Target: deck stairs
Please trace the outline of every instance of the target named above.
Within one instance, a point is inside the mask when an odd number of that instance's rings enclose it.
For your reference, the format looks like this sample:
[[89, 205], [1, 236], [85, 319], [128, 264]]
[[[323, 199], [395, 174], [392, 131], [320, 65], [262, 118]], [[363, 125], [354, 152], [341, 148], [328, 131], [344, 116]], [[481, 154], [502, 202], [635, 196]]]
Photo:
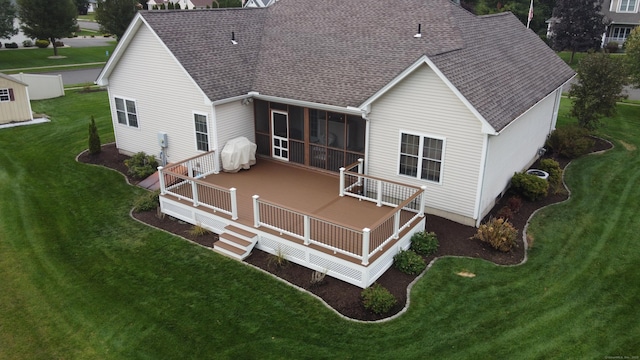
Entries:
[[243, 260], [248, 257], [256, 244], [258, 239], [258, 235], [254, 233], [237, 227], [232, 225], [228, 225], [224, 228], [224, 232], [219, 235], [219, 240], [214, 243], [214, 250], [222, 254], [239, 260]]

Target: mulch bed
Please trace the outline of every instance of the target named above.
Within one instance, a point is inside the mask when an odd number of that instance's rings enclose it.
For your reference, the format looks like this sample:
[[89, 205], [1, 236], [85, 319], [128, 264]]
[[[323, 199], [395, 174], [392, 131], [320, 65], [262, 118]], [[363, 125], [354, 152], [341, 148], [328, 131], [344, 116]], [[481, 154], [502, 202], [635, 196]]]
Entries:
[[[270, 261], [271, 255], [259, 250], [255, 249], [245, 261], [285, 280], [318, 296], [339, 313], [350, 318], [367, 321], [379, 320], [396, 314], [404, 308], [407, 300], [407, 287], [417, 277], [405, 274], [392, 267], [376, 281], [389, 290], [398, 301], [396, 306], [388, 313], [384, 315], [373, 314], [365, 309], [359, 299], [362, 289], [326, 275], [322, 283], [312, 284], [313, 271], [309, 269], [293, 263], [278, 267]], [[451, 256], [460, 256], [485, 259], [500, 265], [514, 265], [522, 262], [525, 254], [525, 247], [521, 235], [531, 214], [539, 208], [568, 199], [566, 193], [551, 194], [542, 200], [534, 202], [523, 201], [520, 211], [512, 216], [511, 222], [519, 231], [518, 246], [508, 253], [501, 252], [478, 240], [469, 239], [477, 232], [474, 227], [462, 225], [446, 219], [431, 215], [427, 215], [426, 231], [436, 232], [439, 242], [439, 250], [434, 254], [424, 259], [428, 263], [436, 257]], [[211, 249], [218, 235], [194, 236], [188, 233], [192, 225], [167, 216], [158, 216], [156, 210], [132, 214], [136, 219], [147, 224], [181, 236]], [[102, 152], [96, 155], [90, 155], [85, 152], [78, 156], [78, 161], [107, 167], [118, 171], [126, 175], [124, 161], [128, 156], [119, 154], [114, 143], [102, 146]], [[611, 148], [612, 144], [597, 138], [593, 151], [601, 151]], [[487, 218], [492, 216], [505, 205], [511, 194], [507, 193], [495, 206]], [[563, 169], [568, 163], [568, 159], [556, 158]], [[130, 183], [135, 185], [140, 181], [127, 176]]]

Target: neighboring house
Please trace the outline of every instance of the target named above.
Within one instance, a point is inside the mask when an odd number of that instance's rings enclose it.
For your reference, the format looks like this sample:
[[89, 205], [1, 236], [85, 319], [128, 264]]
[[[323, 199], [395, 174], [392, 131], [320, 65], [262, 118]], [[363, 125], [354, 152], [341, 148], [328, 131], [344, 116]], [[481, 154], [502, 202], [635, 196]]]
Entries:
[[255, 7], [267, 7], [273, 4], [279, 0], [246, 0], [243, 6], [248, 8]]
[[[390, 265], [397, 249], [408, 247], [410, 235], [424, 225], [423, 211], [476, 227], [507, 188], [513, 174], [530, 166], [538, 157], [548, 135], [555, 127], [562, 86], [576, 74], [510, 12], [477, 17], [449, 0], [360, 1], [357, 6], [345, 1], [282, 0], [266, 8], [139, 12], [96, 81], [108, 87], [117, 147], [126, 155], [141, 151], [163, 157], [172, 165], [164, 169], [161, 202], [163, 212], [216, 231], [224, 239], [230, 225], [251, 233], [259, 248], [273, 253], [284, 252], [294, 261], [365, 288]], [[315, 174], [335, 174], [337, 203], [350, 195], [364, 201], [348, 206], [361, 207], [335, 220], [327, 218], [339, 212], [309, 213], [299, 209], [311, 202], [316, 188], [307, 189], [309, 199], [287, 209], [283, 193], [262, 203], [263, 194], [252, 202], [235, 193], [235, 186], [224, 186], [226, 204], [213, 204], [222, 193], [220, 185], [211, 185], [229, 174], [214, 175], [221, 169], [220, 154], [226, 142], [242, 135], [257, 144], [258, 164], [293, 164], [278, 173], [303, 169]], [[389, 216], [345, 235], [349, 219], [366, 211], [366, 199], [389, 205]], [[352, 233], [357, 237], [357, 250], [345, 250], [345, 245], [332, 243], [337, 238], [351, 239]], [[287, 224], [274, 224], [282, 214], [299, 217]], [[393, 234], [378, 243], [378, 231], [384, 227]], [[275, 177], [263, 176], [259, 184], [279, 181]], [[338, 171], [347, 167], [338, 185]], [[255, 170], [236, 173], [236, 179]], [[405, 221], [405, 217], [412, 212], [418, 216]], [[145, 71], [140, 71], [139, 62], [145, 61]], [[269, 206], [281, 210], [264, 213]], [[248, 205], [231, 205], [245, 200]]]
[[0, 73], [0, 124], [33, 120], [27, 84], [10, 76]]
[[604, 0], [602, 6], [602, 11], [608, 23], [609, 23], [603, 36], [603, 46], [611, 42], [615, 42], [622, 46], [633, 29], [640, 24], [639, 1], [637, 0]]

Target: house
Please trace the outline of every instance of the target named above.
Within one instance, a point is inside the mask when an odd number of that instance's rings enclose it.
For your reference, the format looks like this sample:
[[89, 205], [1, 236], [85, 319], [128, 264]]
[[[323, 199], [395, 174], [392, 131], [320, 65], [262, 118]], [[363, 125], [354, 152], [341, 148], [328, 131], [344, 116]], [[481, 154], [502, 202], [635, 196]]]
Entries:
[[633, 29], [640, 24], [640, 17], [638, 1], [636, 0], [603, 0], [602, 7], [602, 11], [608, 23], [605, 33], [603, 35], [603, 46], [611, 42], [616, 42], [621, 48], [624, 43]]
[[[322, 0], [281, 0], [269, 7], [138, 13], [96, 81], [108, 89], [117, 146], [125, 155], [143, 151], [169, 162], [160, 175], [162, 212], [219, 233], [223, 244], [239, 238], [247, 244], [241, 257], [254, 245], [273, 254], [283, 253], [292, 261], [363, 287], [368, 286], [389, 267], [396, 252], [409, 246], [410, 235], [424, 226], [424, 213], [438, 215], [467, 225], [478, 225], [508, 186], [513, 174], [531, 165], [541, 152], [548, 135], [555, 127], [562, 86], [576, 74], [510, 12], [477, 17], [449, 0], [414, 0], [354, 2]], [[234, 175], [221, 172], [220, 153], [228, 141], [242, 136], [257, 144], [258, 164]]]
[[246, 0], [248, 1], [244, 2], [243, 7], [249, 7], [247, 8], [256, 7], [266, 7], [271, 5], [277, 1], [279, 0]]
[[27, 84], [10, 76], [0, 73], [0, 124], [33, 120]]

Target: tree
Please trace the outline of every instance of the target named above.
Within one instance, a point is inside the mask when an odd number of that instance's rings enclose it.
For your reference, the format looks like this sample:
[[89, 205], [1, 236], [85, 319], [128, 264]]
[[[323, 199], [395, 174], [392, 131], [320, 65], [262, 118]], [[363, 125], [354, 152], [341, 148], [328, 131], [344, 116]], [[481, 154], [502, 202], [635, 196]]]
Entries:
[[626, 97], [623, 93], [623, 88], [627, 81], [625, 67], [621, 59], [602, 52], [589, 54], [581, 60], [577, 70], [578, 76], [578, 83], [572, 85], [568, 96], [574, 99], [571, 115], [577, 118], [580, 126], [589, 130], [595, 130], [600, 124], [600, 118], [613, 116], [616, 112], [616, 103]]
[[76, 21], [77, 13], [77, 9], [73, 0], [18, 0], [18, 16], [21, 22], [21, 29], [27, 37], [41, 39], [48, 39], [53, 44], [54, 56], [58, 54], [56, 43], [56, 39], [58, 39], [70, 36], [72, 32], [76, 30], [77, 25]]
[[95, 121], [94, 116], [91, 116], [91, 121], [89, 125], [89, 141], [88, 139], [89, 147], [88, 151], [90, 155], [97, 154], [101, 152], [101, 141], [99, 136], [97, 127]]
[[89, 6], [89, 0], [74, 0], [74, 4], [75, 4], [79, 15], [87, 15]]
[[140, 3], [136, 0], [106, 0], [99, 2], [95, 14], [95, 19], [100, 25], [102, 31], [106, 33], [114, 34], [119, 42], [120, 40], [136, 13], [141, 7]]
[[635, 27], [631, 32], [625, 43], [626, 53], [626, 60], [631, 81], [636, 87], [640, 87], [640, 27]]
[[[527, 24], [528, 17], [531, 0], [468, 0], [466, 1], [461, 1], [461, 5], [478, 15], [492, 14], [509, 11], [513, 13], [523, 24]], [[534, 16], [530, 24], [531, 30], [540, 35], [546, 35], [546, 20], [551, 17], [553, 7], [555, 6], [555, 0], [534, 0]]]
[[601, 39], [606, 27], [604, 16], [601, 12], [601, 5], [599, 1], [587, 0], [557, 0], [553, 13], [555, 21], [552, 25], [551, 46], [554, 50], [559, 51], [568, 50], [572, 52], [570, 62], [573, 63], [575, 52], [579, 51], [582, 52], [600, 48]]
[[9, 38], [17, 33], [18, 29], [14, 27], [14, 20], [16, 16], [16, 9], [11, 2], [11, 0], [0, 0], [0, 39], [5, 38]]

